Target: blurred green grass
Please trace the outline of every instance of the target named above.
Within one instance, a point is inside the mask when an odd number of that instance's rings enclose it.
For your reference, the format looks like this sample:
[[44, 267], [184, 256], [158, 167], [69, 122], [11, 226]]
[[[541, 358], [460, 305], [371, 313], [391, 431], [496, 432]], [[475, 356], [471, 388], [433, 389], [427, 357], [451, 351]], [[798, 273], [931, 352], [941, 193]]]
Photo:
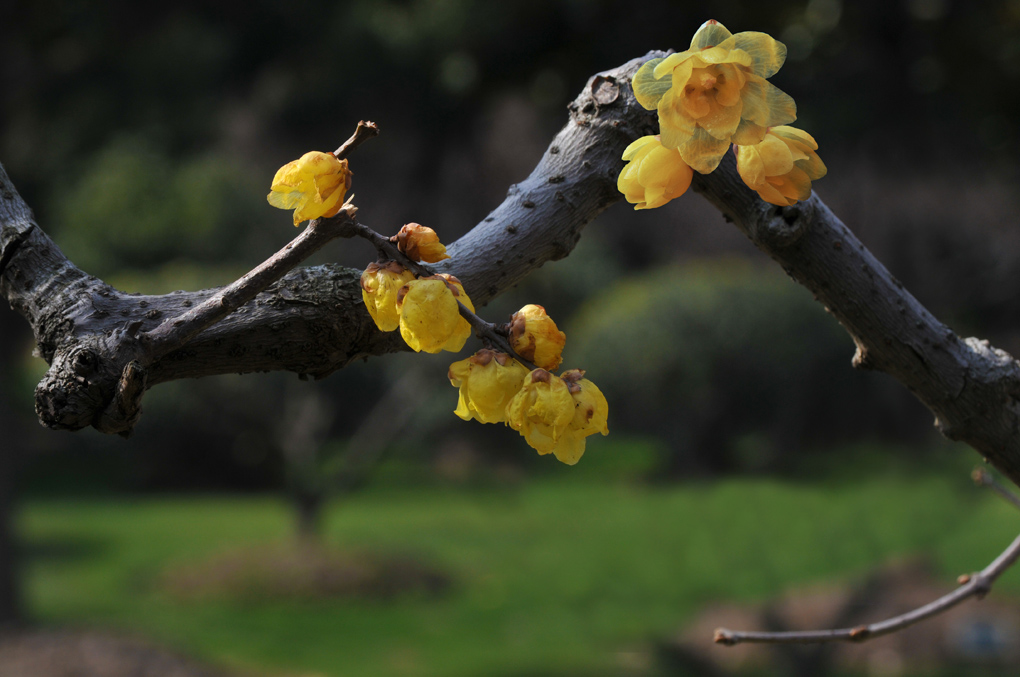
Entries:
[[[894, 557], [923, 553], [931, 555], [950, 590], [954, 575], [983, 567], [1017, 534], [1020, 516], [1000, 499], [973, 487], [956, 464], [818, 481], [743, 478], [700, 484], [652, 486], [571, 475], [570, 468], [512, 488], [378, 488], [329, 507], [324, 538], [333, 547], [355, 551], [413, 554], [448, 571], [455, 581], [451, 591], [438, 599], [412, 595], [383, 601], [183, 601], [172, 598], [156, 584], [165, 570], [235, 548], [292, 539], [291, 513], [283, 501], [262, 497], [29, 500], [19, 522], [28, 543], [27, 596], [36, 618], [47, 624], [102, 626], [146, 635], [222, 665], [271, 673], [339, 675], [514, 675], [619, 674], [619, 655], [670, 635], [705, 604], [727, 600], [761, 600], [804, 582], [846, 579]], [[1020, 576], [1014, 570], [1001, 579], [997, 588], [1020, 593]]]

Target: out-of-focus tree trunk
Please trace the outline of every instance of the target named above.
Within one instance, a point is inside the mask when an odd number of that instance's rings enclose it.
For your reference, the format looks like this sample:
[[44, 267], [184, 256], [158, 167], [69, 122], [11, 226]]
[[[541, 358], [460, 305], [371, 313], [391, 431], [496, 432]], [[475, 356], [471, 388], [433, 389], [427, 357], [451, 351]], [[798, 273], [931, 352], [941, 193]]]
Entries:
[[[24, 436], [17, 434], [18, 420], [7, 403], [7, 394], [0, 387], [0, 627], [9, 627], [23, 621], [23, 615], [18, 572], [18, 548], [14, 526], [16, 478], [22, 451], [20, 439]], [[17, 357], [15, 346], [19, 334], [23, 333], [23, 322], [4, 304], [0, 309], [0, 384], [10, 383]]]
[[286, 466], [289, 494], [295, 510], [297, 535], [301, 541], [316, 542], [320, 536], [322, 507], [324, 502], [324, 491], [320, 465], [321, 446], [325, 442], [333, 417], [331, 406], [319, 385], [312, 383], [301, 383], [288, 393], [286, 410], [277, 435]]

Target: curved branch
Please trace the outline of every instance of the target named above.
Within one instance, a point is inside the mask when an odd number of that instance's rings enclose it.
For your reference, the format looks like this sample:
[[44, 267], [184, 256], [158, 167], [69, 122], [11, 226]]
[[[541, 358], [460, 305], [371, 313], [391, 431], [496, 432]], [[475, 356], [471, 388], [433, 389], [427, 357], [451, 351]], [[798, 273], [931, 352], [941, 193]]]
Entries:
[[[962, 575], [958, 579], [960, 587], [928, 604], [905, 613], [879, 622], [848, 628], [812, 631], [767, 632], [735, 631], [720, 627], [715, 631], [714, 642], [728, 646], [744, 643], [788, 644], [792, 643], [861, 642], [896, 632], [931, 617], [947, 611], [971, 597], [983, 598], [990, 590], [995, 581], [1020, 558], [1020, 535], [994, 560], [980, 572]], [[985, 470], [978, 468], [972, 475], [976, 483], [990, 488], [1016, 507], [1020, 507], [1020, 499], [997, 482]]]
[[959, 580], [961, 584], [956, 590], [928, 604], [901, 615], [876, 623], [849, 628], [813, 631], [769, 632], [754, 632], [732, 631], [725, 628], [715, 630], [714, 642], [729, 646], [741, 643], [815, 643], [841, 641], [860, 642], [896, 632], [947, 610], [972, 597], [981, 598], [989, 592], [994, 581], [1020, 558], [1020, 535], [1015, 540], [991, 563], [983, 570], [975, 574], [961, 576]]
[[[855, 367], [882, 370], [897, 378], [934, 412], [939, 430], [952, 439], [967, 441], [1015, 483], [1020, 483], [1020, 365], [1011, 356], [978, 339], [961, 339], [931, 315], [871, 254], [817, 196], [784, 209], [764, 203], [740, 181], [730, 154], [713, 174], [695, 177], [694, 187], [828, 308], [856, 342]], [[593, 77], [570, 107], [570, 118], [527, 180], [511, 188], [505, 201], [448, 250], [452, 258], [434, 267], [459, 278], [477, 306], [481, 306], [545, 262], [568, 255], [588, 222], [621, 198], [615, 187], [622, 151], [633, 138], [657, 132], [656, 116], [636, 103], [628, 81], [641, 62], [664, 53], [655, 52]], [[125, 295], [74, 267], [36, 225], [5, 174], [0, 169], [0, 291], [33, 325], [40, 354], [52, 364], [37, 392], [37, 411], [46, 425], [73, 429], [100, 423], [102, 412], [114, 401], [130, 354], [130, 329], [143, 332], [213, 297], [219, 290], [151, 296]], [[379, 333], [360, 302], [359, 271], [334, 266], [295, 270], [240, 308], [148, 366], [144, 388], [168, 380], [232, 372], [286, 370], [322, 377], [358, 358], [406, 349], [398, 335]], [[129, 395], [141, 386], [125, 384]]]
[[[53, 428], [78, 429], [91, 425], [102, 431], [127, 433], [137, 418], [130, 405], [147, 388], [164, 381], [225, 373], [286, 370], [321, 378], [359, 358], [407, 349], [397, 334], [378, 332], [361, 302], [359, 271], [331, 265], [295, 270], [177, 348], [137, 368], [137, 335], [152, 332], [168, 318], [194, 317], [198, 308], [218, 308], [216, 300], [227, 288], [153, 296], [124, 294], [75, 267], [37, 225], [7, 176], [0, 167], [0, 291], [32, 325], [40, 353], [51, 366], [36, 392], [36, 409], [42, 423]], [[629, 93], [628, 81], [643, 61], [660, 54], [653, 53], [593, 78], [571, 106], [571, 116], [528, 179], [510, 189], [506, 201], [473, 230], [448, 248], [451, 258], [436, 269], [459, 277], [476, 306], [481, 306], [545, 262], [565, 257], [576, 243], [583, 227], [621, 197], [614, 187], [621, 153], [632, 138], [654, 131], [655, 116], [641, 108]]]

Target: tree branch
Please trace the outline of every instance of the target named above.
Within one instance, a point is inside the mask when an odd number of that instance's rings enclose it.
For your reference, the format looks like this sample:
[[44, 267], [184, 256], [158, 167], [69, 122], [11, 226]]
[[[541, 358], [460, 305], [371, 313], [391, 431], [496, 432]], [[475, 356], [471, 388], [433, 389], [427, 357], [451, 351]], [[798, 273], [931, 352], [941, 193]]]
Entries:
[[[1020, 365], [1009, 355], [978, 339], [960, 339], [916, 301], [817, 196], [786, 209], [765, 204], [741, 182], [729, 153], [715, 173], [695, 176], [694, 187], [832, 312], [858, 345], [853, 366], [884, 371], [898, 379], [934, 412], [939, 430], [952, 439], [968, 442], [1015, 483], [1020, 483]], [[221, 289], [143, 296], [123, 294], [75, 267], [38, 227], [5, 173], [0, 169], [0, 292], [32, 325], [40, 353], [52, 366], [37, 390], [37, 410], [44, 425], [73, 429], [91, 425], [103, 430], [102, 413], [115, 401], [135, 333], [152, 331], [165, 317], [174, 317], [213, 298]], [[655, 52], [593, 77], [570, 107], [570, 120], [554, 139], [530, 177], [510, 189], [506, 200], [477, 226], [447, 249], [452, 258], [433, 267], [460, 279], [476, 306], [481, 306], [545, 262], [565, 257], [576, 243], [584, 226], [621, 197], [615, 186], [623, 149], [636, 137], [657, 132], [656, 114], [637, 105], [628, 81], [642, 62], [664, 53]], [[359, 358], [406, 349], [398, 334], [378, 332], [361, 303], [358, 271], [329, 265], [294, 270], [236, 310], [148, 366], [144, 387], [175, 379], [233, 372], [287, 370], [321, 378]]]
[[[835, 642], [839, 641], [860, 642], [896, 632], [931, 617], [947, 611], [971, 597], [983, 598], [991, 589], [994, 582], [1020, 558], [1020, 536], [1018, 536], [999, 556], [980, 572], [961, 575], [958, 579], [960, 587], [928, 604], [898, 616], [876, 623], [848, 628], [812, 631], [766, 632], [733, 631], [722, 627], [715, 631], [714, 642], [728, 646], [744, 643], [764, 643], [775, 644]], [[1020, 499], [996, 481], [985, 470], [978, 468], [972, 475], [976, 483], [991, 488], [1015, 506], [1020, 507]]]
[[[51, 366], [36, 392], [36, 409], [42, 423], [50, 427], [76, 430], [90, 425], [104, 432], [127, 432], [137, 417], [132, 403], [145, 389], [169, 380], [225, 373], [284, 370], [321, 378], [359, 358], [407, 349], [398, 334], [379, 332], [361, 303], [359, 271], [331, 265], [292, 271], [237, 309], [139, 370], [137, 364], [125, 379], [125, 371], [138, 355], [138, 334], [164, 334], [159, 324], [192, 311], [206, 318], [228, 288], [153, 296], [124, 294], [75, 267], [40, 229], [7, 176], [0, 167], [0, 292], [32, 325], [40, 354]], [[527, 180], [513, 187], [502, 205], [448, 250], [452, 258], [435, 268], [458, 277], [477, 306], [481, 306], [547, 261], [565, 257], [578, 241], [581, 229], [606, 208], [621, 199], [615, 187], [619, 156], [631, 139], [654, 130], [655, 116], [638, 106], [631, 95], [621, 95], [634, 71], [654, 53], [593, 78], [571, 107], [571, 117]], [[344, 153], [357, 144], [350, 142], [336, 151]]]

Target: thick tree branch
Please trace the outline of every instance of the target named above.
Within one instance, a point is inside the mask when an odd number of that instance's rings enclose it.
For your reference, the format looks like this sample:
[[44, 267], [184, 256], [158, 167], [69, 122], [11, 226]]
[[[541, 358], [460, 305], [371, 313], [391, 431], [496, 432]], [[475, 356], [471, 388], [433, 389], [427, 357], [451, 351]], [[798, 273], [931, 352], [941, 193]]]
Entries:
[[[165, 381], [223, 373], [284, 370], [321, 377], [360, 358], [406, 349], [398, 334], [378, 332], [361, 302], [358, 271], [330, 265], [293, 271], [243, 305], [138, 371], [136, 335], [155, 331], [166, 320], [198, 308], [215, 308], [226, 288], [152, 296], [123, 294], [74, 266], [36, 224], [5, 173], [0, 172], [0, 291], [33, 327], [40, 353], [51, 366], [36, 392], [37, 412], [45, 426], [75, 430], [90, 425], [106, 432], [127, 432], [137, 416], [137, 401], [144, 389]], [[652, 132], [655, 118], [623, 91], [644, 57], [593, 78], [571, 107], [571, 118], [528, 179], [511, 189], [506, 201], [469, 234], [448, 248], [452, 258], [435, 269], [457, 276], [479, 307], [546, 261], [565, 257], [576, 243], [582, 228], [608, 206], [621, 199], [614, 186], [620, 153], [633, 137]]]
[[[938, 428], [948, 437], [968, 442], [1015, 483], [1020, 483], [1020, 366], [1011, 356], [977, 339], [962, 339], [933, 317], [871, 254], [816, 196], [790, 208], [767, 206], [741, 182], [730, 154], [714, 174], [696, 176], [694, 187], [832, 312], [858, 344], [854, 366], [885, 371], [899, 380], [935, 413]], [[151, 296], [125, 295], [73, 266], [39, 228], [5, 174], [0, 172], [0, 291], [34, 328], [40, 354], [52, 364], [37, 392], [37, 409], [45, 425], [74, 429], [101, 422], [102, 414], [118, 395], [133, 333], [152, 331], [160, 322], [210, 300], [220, 289]], [[570, 118], [529, 178], [510, 189], [506, 200], [477, 226], [447, 249], [453, 258], [433, 267], [458, 277], [479, 307], [545, 262], [568, 255], [586, 224], [620, 198], [615, 186], [622, 150], [635, 138], [658, 131], [655, 115], [636, 104], [628, 81], [642, 61], [663, 54], [655, 52], [592, 78], [570, 108]], [[360, 357], [405, 349], [397, 333], [378, 333], [360, 301], [359, 271], [332, 266], [295, 270], [242, 306], [148, 366], [144, 387], [175, 379], [223, 373], [282, 369], [322, 377]]]

